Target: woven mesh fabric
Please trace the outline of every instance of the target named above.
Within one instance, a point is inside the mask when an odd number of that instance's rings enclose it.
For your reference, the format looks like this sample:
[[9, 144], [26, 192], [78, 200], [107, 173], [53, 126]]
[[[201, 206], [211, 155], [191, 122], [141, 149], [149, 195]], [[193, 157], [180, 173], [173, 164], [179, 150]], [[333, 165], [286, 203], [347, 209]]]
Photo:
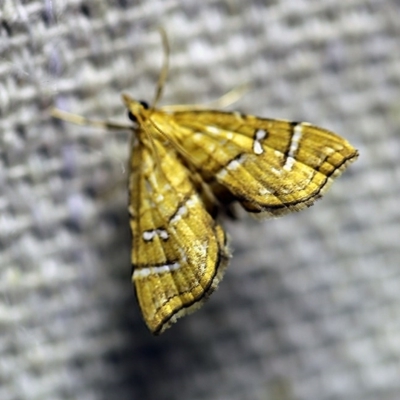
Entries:
[[[0, 400], [38, 399], [43, 400], [63, 399], [98, 400], [120, 399], [195, 400], [207, 399], [264, 400], [398, 399], [400, 395], [400, 163], [400, 30], [398, 1], [353, 0], [187, 1], [74, 0], [69, 2], [4, 0], [0, 8]], [[248, 218], [225, 225], [232, 238], [233, 260], [219, 289], [202, 309], [178, 323], [160, 337], [152, 337], [143, 324], [130, 281], [130, 237], [127, 215], [126, 170], [129, 136], [52, 121], [46, 110], [51, 105], [89, 117], [124, 119], [125, 113], [119, 96], [122, 90], [151, 101], [162, 57], [158, 25], [166, 28], [171, 44], [171, 69], [163, 104], [199, 103], [211, 100], [242, 83], [250, 82], [256, 87], [235, 105], [236, 110], [267, 117], [309, 121], [340, 133], [360, 150], [360, 158], [334, 185], [325, 198], [309, 210], [279, 219], [259, 222]]]

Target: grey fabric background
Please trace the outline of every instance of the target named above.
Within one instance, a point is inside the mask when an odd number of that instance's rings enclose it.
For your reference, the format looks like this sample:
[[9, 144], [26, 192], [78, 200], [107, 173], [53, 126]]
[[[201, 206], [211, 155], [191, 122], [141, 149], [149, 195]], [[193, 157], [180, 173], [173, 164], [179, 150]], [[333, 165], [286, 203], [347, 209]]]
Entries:
[[[213, 1], [1, 0], [0, 9], [0, 399], [5, 400], [207, 399], [268, 400], [400, 399], [400, 165], [400, 8], [398, 0], [327, 0]], [[248, 217], [225, 224], [232, 237], [233, 259], [220, 288], [200, 311], [180, 321], [160, 337], [152, 337], [142, 321], [130, 281], [130, 239], [126, 207], [128, 135], [52, 121], [46, 110], [51, 104], [88, 117], [125, 119], [120, 93], [126, 91], [138, 98], [151, 100], [162, 57], [158, 25], [167, 29], [171, 44], [171, 71], [162, 104], [199, 103], [212, 100], [241, 83], [250, 82], [256, 87], [231, 108], [267, 117], [309, 121], [340, 133], [360, 150], [360, 159], [338, 180], [324, 199], [308, 210], [281, 219], [258, 222]]]

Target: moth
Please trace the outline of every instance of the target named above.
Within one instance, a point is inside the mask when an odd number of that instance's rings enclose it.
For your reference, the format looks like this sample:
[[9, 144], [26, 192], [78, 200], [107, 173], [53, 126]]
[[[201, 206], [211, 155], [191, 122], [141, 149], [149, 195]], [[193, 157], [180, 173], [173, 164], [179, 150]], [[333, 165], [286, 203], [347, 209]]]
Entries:
[[165, 56], [154, 100], [150, 106], [127, 95], [121, 95], [133, 125], [122, 125], [100, 121], [93, 121], [55, 109], [51, 112], [53, 116], [76, 124], [88, 124], [108, 129], [132, 130], [129, 182], [129, 218], [132, 235], [132, 278], [145, 323], [153, 334], [160, 334], [179, 318], [198, 309], [216, 288], [231, 257], [226, 234], [217, 216], [220, 209], [228, 209], [236, 201], [248, 212], [257, 216], [275, 217], [309, 207], [326, 192], [332, 183], [358, 156], [357, 150], [347, 141], [334, 133], [307, 123], [261, 118], [245, 114], [207, 109], [201, 106], [171, 106], [157, 108], [167, 74], [169, 47], [165, 32], [161, 30]]

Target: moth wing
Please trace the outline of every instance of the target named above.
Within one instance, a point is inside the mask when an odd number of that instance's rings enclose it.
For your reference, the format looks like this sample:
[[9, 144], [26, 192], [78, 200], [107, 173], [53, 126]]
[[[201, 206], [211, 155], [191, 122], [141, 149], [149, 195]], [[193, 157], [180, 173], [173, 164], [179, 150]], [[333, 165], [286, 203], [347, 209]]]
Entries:
[[226, 266], [229, 255], [224, 231], [208, 212], [191, 178], [190, 172], [182, 163], [174, 149], [154, 138], [150, 141], [146, 134], [139, 130], [132, 145], [131, 170], [129, 184], [130, 200], [129, 204], [130, 224], [133, 236], [133, 244], [132, 257], [133, 273], [132, 277], [140, 307], [146, 324], [153, 333], [158, 334], [162, 332], [180, 317], [198, 308], [204, 300], [216, 287]]
[[217, 193], [221, 192], [221, 185], [249, 212], [270, 216], [277, 216], [293, 211], [297, 211], [309, 206], [326, 192], [335, 178], [341, 174], [351, 162], [357, 158], [358, 153], [346, 140], [327, 130], [305, 123], [297, 123], [281, 120], [264, 119], [242, 114], [216, 111], [183, 111], [172, 113], [170, 127], [164, 129], [167, 136], [172, 137], [185, 152], [187, 158]]

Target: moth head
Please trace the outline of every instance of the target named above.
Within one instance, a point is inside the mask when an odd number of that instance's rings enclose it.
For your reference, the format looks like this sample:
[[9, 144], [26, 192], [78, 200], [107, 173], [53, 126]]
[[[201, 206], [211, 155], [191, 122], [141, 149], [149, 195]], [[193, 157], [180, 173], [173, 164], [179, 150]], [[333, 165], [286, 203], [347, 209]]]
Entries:
[[147, 115], [147, 111], [149, 110], [149, 107], [147, 103], [143, 101], [138, 101], [132, 98], [128, 95], [126, 94], [122, 94], [122, 99], [125, 105], [128, 110], [128, 116], [130, 120], [134, 122], [138, 122], [138, 120], [142, 120], [146, 119]]

